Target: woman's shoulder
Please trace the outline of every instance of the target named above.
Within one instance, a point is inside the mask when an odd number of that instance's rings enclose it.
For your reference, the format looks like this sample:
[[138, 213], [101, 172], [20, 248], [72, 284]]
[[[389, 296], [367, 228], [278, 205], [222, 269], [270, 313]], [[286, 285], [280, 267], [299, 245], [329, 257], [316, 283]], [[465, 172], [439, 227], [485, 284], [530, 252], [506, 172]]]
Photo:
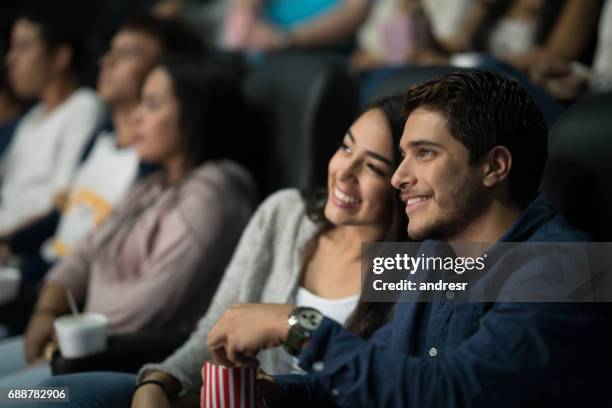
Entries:
[[294, 188], [287, 188], [275, 192], [268, 196], [259, 206], [258, 212], [263, 212], [267, 214], [282, 218], [290, 217], [296, 215], [301, 216], [305, 214], [305, 203], [299, 190]]
[[220, 201], [230, 204], [230, 200], [238, 200], [249, 203], [252, 206], [256, 198], [256, 188], [254, 180], [251, 175], [244, 167], [239, 164], [229, 160], [219, 160], [205, 163], [191, 171], [189, 175], [183, 183], [181, 187], [183, 194], [192, 195], [209, 195], [211, 192], [217, 195]]
[[252, 214], [256, 200], [256, 190], [254, 182], [251, 176], [241, 165], [228, 161], [217, 161], [204, 164], [192, 170], [183, 182], [175, 189], [175, 209], [179, 215], [190, 228], [197, 233], [217, 228], [224, 228], [228, 223], [244, 225]]

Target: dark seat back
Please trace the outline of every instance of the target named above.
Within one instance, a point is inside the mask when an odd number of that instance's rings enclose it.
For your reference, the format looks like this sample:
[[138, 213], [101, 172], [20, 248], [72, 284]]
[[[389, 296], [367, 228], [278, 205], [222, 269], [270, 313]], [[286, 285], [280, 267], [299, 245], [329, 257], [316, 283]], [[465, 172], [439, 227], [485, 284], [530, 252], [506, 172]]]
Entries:
[[549, 158], [545, 171], [541, 189], [555, 204], [566, 217], [570, 223], [591, 234], [598, 241], [612, 241], [612, 92], [586, 99], [570, 107], [552, 126], [549, 138]]
[[363, 96], [364, 104], [372, 101], [378, 98], [390, 95], [399, 92], [406, 91], [410, 86], [418, 84], [434, 78], [454, 72], [459, 72], [470, 71], [471, 69], [462, 68], [450, 66], [425, 66], [421, 67], [404, 67], [384, 69], [372, 74], [366, 82], [366, 88]]
[[247, 102], [252, 110], [254, 126], [258, 131], [261, 142], [255, 154], [262, 158], [258, 176], [264, 196], [280, 188], [295, 187], [304, 189], [325, 185], [328, 161], [335, 150], [339, 141], [355, 118], [358, 107], [358, 87], [356, 79], [350, 72], [346, 60], [340, 56], [328, 55], [288, 54], [271, 57], [247, 75], [244, 87]]

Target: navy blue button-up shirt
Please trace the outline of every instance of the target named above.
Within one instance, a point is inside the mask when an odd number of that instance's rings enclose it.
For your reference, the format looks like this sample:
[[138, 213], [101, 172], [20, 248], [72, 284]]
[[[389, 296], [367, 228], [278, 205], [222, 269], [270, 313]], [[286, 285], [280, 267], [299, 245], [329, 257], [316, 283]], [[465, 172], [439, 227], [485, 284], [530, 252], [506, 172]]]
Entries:
[[[325, 319], [313, 336], [308, 346], [299, 356], [301, 366], [310, 373], [306, 375], [281, 375], [276, 377], [282, 389], [281, 406], [300, 407], [340, 406], [345, 407], [475, 407], [612, 406], [612, 398], [607, 397], [612, 371], [612, 338], [606, 305], [594, 303], [477, 303], [440, 301], [428, 303], [398, 303], [392, 321], [377, 331], [371, 339], [365, 340], [354, 335], [332, 320]], [[541, 194], [535, 199], [501, 241], [516, 242], [579, 242], [588, 240], [586, 236], [568, 225]], [[545, 254], [540, 258], [530, 259], [529, 268], [545, 268], [551, 261]], [[487, 274], [496, 272], [494, 265], [487, 269]]]

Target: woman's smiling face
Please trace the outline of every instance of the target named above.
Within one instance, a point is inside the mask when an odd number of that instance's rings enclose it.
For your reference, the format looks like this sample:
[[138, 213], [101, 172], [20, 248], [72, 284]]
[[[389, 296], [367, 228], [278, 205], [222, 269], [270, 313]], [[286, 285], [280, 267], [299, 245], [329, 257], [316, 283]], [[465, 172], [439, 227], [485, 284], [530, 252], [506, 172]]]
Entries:
[[379, 109], [372, 109], [365, 112], [351, 127], [345, 136], [340, 147], [329, 162], [328, 171], [328, 197], [324, 212], [327, 219], [336, 226], [349, 225], [387, 227], [391, 218], [394, 193], [390, 181], [393, 171], [393, 155], [394, 149], [390, 130], [384, 115]]

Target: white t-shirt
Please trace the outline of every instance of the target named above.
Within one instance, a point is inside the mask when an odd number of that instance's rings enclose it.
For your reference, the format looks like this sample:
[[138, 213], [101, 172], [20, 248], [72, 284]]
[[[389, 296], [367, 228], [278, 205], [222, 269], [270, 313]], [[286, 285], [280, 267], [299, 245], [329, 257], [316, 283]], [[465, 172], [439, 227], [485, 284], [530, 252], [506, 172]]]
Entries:
[[45, 114], [42, 104], [35, 105], [18, 123], [11, 146], [6, 158], [0, 191], [0, 235], [5, 234], [38, 216], [46, 213], [52, 209], [55, 195], [66, 190], [69, 186], [83, 149], [102, 117], [103, 107], [97, 96], [91, 89], [80, 88], [51, 112]]
[[114, 133], [104, 132], [98, 135], [92, 151], [78, 171], [69, 193], [68, 199], [54, 237], [47, 241], [42, 248], [42, 255], [47, 261], [51, 262], [66, 255], [97, 226], [106, 218], [114, 207], [123, 199], [137, 177], [139, 162], [136, 151], [132, 147], [121, 148], [117, 146]]
[[496, 25], [490, 34], [488, 42], [488, 51], [499, 58], [507, 57], [524, 52], [528, 50], [535, 45], [536, 21], [530, 21], [504, 17]]
[[475, 1], [473, 0], [423, 0], [423, 6], [430, 21], [433, 33], [437, 39], [444, 40], [448, 40], [454, 38], [462, 28], [469, 11]]

